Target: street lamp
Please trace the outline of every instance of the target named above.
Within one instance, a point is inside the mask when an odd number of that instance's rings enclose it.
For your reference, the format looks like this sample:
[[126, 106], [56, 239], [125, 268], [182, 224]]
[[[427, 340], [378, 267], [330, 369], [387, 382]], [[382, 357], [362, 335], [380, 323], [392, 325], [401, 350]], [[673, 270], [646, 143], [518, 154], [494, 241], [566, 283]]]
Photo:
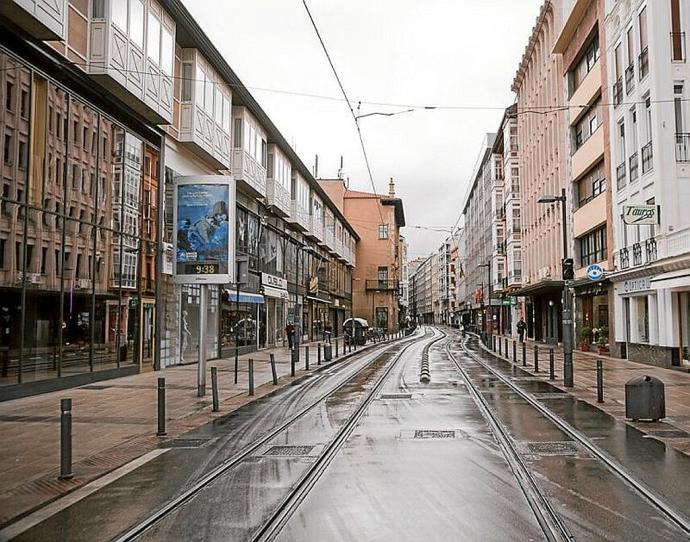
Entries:
[[[489, 316], [488, 319], [485, 313], [488, 324], [488, 331], [490, 336], [494, 335], [493, 334], [493, 312], [491, 304], [492, 295], [491, 266], [491, 258], [487, 263], [483, 264], [479, 264], [478, 267], [486, 267], [488, 271], [488, 310]], [[483, 296], [483, 290], [482, 293]], [[486, 310], [486, 304], [485, 307]]]
[[567, 387], [574, 387], [573, 377], [573, 333], [572, 308], [569, 289], [569, 283], [573, 279], [572, 266], [572, 261], [568, 260], [567, 251], [567, 227], [566, 190], [562, 189], [560, 196], [554, 195], [543, 195], [537, 201], [537, 203], [544, 204], [560, 204], [562, 213], [562, 229], [563, 245], [562, 276], [564, 281], [562, 298], [563, 308], [562, 320], [563, 332], [564, 369], [564, 385]]

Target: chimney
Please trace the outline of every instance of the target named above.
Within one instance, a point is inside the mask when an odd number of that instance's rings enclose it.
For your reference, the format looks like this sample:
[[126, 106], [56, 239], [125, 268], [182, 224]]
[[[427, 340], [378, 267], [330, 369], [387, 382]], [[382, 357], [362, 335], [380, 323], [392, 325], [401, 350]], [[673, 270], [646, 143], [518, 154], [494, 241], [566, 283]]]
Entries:
[[313, 174], [314, 178], [318, 178], [318, 154], [316, 154], [315, 157], [314, 169]]
[[395, 184], [392, 177], [390, 178], [389, 187], [389, 195], [390, 197], [394, 197], [395, 195]]

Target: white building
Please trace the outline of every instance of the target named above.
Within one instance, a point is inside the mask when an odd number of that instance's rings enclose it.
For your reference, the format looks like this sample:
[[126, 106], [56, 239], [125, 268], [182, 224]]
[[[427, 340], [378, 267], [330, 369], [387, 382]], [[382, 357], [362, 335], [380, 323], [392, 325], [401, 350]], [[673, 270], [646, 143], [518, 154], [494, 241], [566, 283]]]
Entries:
[[[612, 91], [608, 98], [611, 127], [614, 233], [614, 271], [611, 275], [615, 289], [614, 297], [616, 318], [614, 336], [629, 359], [666, 367], [690, 363], [690, 195], [690, 135], [687, 97], [690, 85], [690, 71], [686, 59], [685, 31], [690, 27], [690, 0], [607, 0], [606, 37], [608, 72]], [[634, 205], [654, 205], [660, 210], [660, 222], [656, 225], [626, 225], [623, 221], [624, 209]]]

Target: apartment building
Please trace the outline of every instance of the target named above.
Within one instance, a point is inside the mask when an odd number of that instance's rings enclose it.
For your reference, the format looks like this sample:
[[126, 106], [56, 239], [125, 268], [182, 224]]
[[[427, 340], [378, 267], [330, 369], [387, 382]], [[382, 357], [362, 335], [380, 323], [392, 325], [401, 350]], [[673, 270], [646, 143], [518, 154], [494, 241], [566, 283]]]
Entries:
[[445, 240], [432, 256], [434, 260], [433, 271], [433, 285], [436, 294], [433, 301], [434, 322], [441, 324], [446, 324], [450, 323], [450, 307], [451, 303], [450, 292], [450, 240]]
[[0, 400], [197, 360], [200, 331], [200, 286], [174, 283], [173, 220], [173, 188], [180, 177], [210, 176], [227, 179], [237, 205], [227, 209], [228, 224], [235, 224], [235, 256], [246, 268], [238, 294], [235, 283], [208, 287], [205, 341], [209, 358], [284, 342], [285, 322], [295, 323], [299, 335], [316, 338], [328, 323], [337, 334], [346, 314], [352, 313], [351, 290], [357, 233], [178, 0], [125, 0], [118, 2], [65, 0], [25, 2], [9, 0], [0, 4], [0, 125], [4, 142], [0, 199], [0, 315], [2, 324]]
[[561, 55], [551, 53], [560, 33], [563, 17], [563, 2], [559, 0], [545, 0], [541, 9], [511, 87], [516, 96], [518, 123], [519, 170], [522, 229], [522, 288], [513, 294], [526, 297], [525, 314], [528, 336], [539, 341], [554, 342], [562, 339], [562, 309], [561, 296], [563, 288], [561, 262], [563, 254], [561, 212], [557, 205], [539, 204], [538, 200], [545, 195], [560, 195], [562, 190], [567, 188], [565, 137], [566, 113], [563, 109], [564, 83]]
[[[600, 52], [606, 49], [605, 4], [604, 0], [577, 0], [566, 10], [564, 24], [554, 46], [553, 52], [561, 57], [565, 91], [563, 99], [567, 105], [566, 151], [567, 205], [572, 215], [571, 230], [574, 242], [568, 249], [575, 262], [575, 279], [573, 283], [575, 336], [582, 337], [582, 329], [608, 329], [613, 323], [613, 287], [607, 276], [595, 281], [588, 278], [586, 272], [589, 266], [595, 264], [606, 270], [613, 270], [613, 238], [610, 172], [611, 168], [609, 121], [607, 107], [609, 92], [606, 55]], [[630, 171], [637, 179], [639, 172], [637, 154], [630, 161]], [[614, 85], [616, 94], [622, 92], [623, 73]], [[590, 333], [588, 338], [581, 341], [582, 345], [595, 342], [595, 335]]]
[[614, 105], [608, 109], [611, 131], [611, 176], [614, 257], [610, 279], [614, 285], [615, 324], [612, 335], [620, 352], [632, 360], [667, 367], [689, 365], [690, 357], [690, 217], [686, 211], [690, 206], [690, 161], [687, 99], [690, 76], [686, 52], [686, 31], [690, 26], [690, 3], [685, 0], [639, 1], [607, 1], [606, 26], [606, 55], [608, 80], [614, 82], [607, 98]]
[[402, 199], [396, 197], [394, 180], [390, 178], [388, 194], [384, 195], [348, 189], [343, 179], [319, 179], [319, 184], [330, 198], [341, 209], [343, 214], [358, 233], [358, 242], [356, 248], [357, 267], [353, 275], [353, 316], [366, 319], [371, 326], [391, 331], [398, 330], [404, 323], [405, 313], [401, 304], [401, 281], [403, 277], [403, 257], [401, 228], [405, 227], [405, 219]]

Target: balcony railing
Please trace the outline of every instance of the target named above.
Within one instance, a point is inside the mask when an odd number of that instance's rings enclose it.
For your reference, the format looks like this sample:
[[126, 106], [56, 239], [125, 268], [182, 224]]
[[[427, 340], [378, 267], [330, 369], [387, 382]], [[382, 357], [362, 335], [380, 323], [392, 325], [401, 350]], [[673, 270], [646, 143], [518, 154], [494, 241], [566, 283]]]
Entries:
[[631, 183], [635, 181], [639, 176], [639, 164], [638, 153], [636, 152], [629, 157], [629, 174]]
[[634, 88], [635, 84], [635, 70], [634, 63], [631, 63], [625, 70], [626, 94], [630, 94]]
[[670, 32], [671, 50], [671, 58], [673, 62], [686, 62], [685, 39], [685, 32]]
[[619, 77], [613, 87], [613, 98], [614, 108], [620, 105], [622, 101], [623, 97], [623, 81], [622, 77]]
[[617, 184], [618, 189], [621, 189], [626, 186], [627, 182], [626, 171], [626, 163], [625, 161], [619, 165], [616, 170]]
[[629, 251], [628, 248], [624, 248], [619, 251], [619, 253], [620, 265], [621, 269], [626, 269], [630, 267]]
[[646, 77], [649, 72], [649, 64], [648, 47], [645, 47], [640, 54], [638, 59], [639, 71], [639, 79], [642, 80]]
[[643, 261], [642, 260], [642, 248], [640, 243], [635, 243], [632, 245], [633, 259], [633, 265], [636, 266], [642, 265]]
[[690, 133], [676, 133], [676, 146], [675, 151], [676, 161], [685, 163], [690, 162]]
[[642, 174], [645, 174], [653, 168], [653, 150], [652, 143], [650, 140], [642, 149]]
[[371, 291], [371, 290], [380, 291], [399, 291], [399, 281], [395, 280], [372, 280], [366, 279], [366, 290]]
[[645, 241], [645, 247], [646, 263], [650, 263], [657, 260], [657, 244], [655, 238], [650, 238]]

